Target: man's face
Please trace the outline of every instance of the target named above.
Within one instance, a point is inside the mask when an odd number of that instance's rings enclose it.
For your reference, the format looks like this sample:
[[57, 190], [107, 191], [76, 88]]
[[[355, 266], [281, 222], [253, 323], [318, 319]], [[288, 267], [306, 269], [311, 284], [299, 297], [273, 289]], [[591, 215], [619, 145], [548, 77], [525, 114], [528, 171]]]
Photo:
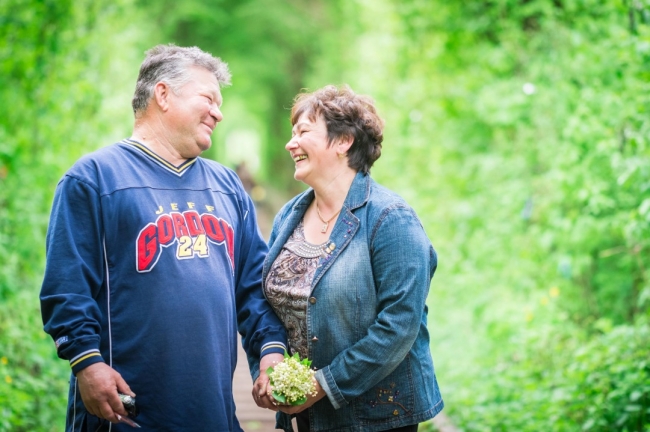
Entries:
[[170, 142], [183, 158], [196, 158], [200, 153], [210, 148], [212, 131], [223, 118], [220, 108], [222, 101], [219, 84], [214, 75], [206, 69], [198, 67], [194, 67], [189, 70], [190, 80], [175, 93], [171, 91], [169, 95], [169, 108], [166, 118], [166, 127], [170, 135]]

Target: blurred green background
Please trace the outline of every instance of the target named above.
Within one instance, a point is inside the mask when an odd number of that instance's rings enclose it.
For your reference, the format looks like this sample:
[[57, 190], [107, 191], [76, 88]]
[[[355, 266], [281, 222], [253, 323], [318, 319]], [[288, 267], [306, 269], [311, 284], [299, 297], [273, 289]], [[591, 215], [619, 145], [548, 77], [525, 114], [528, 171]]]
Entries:
[[290, 136], [289, 109], [296, 92], [345, 82], [358, 92], [373, 96], [386, 123], [383, 155], [372, 170], [373, 177], [406, 198], [420, 216], [439, 255], [439, 267], [429, 295], [431, 346], [449, 418], [462, 431], [650, 431], [650, 0], [147, 0], [4, 0], [0, 2], [0, 431], [62, 431], [69, 369], [42, 330], [38, 298], [44, 263], [44, 238], [55, 183], [79, 156], [130, 135], [132, 122], [130, 101], [143, 51], [158, 43], [196, 45], [230, 63], [234, 84], [224, 90], [223, 120], [208, 156], [232, 167], [244, 162], [260, 186], [253, 191], [264, 219], [303, 187], [292, 179], [293, 164], [283, 148]]

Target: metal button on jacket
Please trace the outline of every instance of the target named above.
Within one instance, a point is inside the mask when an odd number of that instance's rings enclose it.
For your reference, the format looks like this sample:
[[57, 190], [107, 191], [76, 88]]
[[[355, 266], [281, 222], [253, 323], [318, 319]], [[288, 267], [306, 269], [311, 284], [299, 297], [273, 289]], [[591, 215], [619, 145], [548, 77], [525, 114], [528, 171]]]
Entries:
[[310, 297], [309, 299], [309, 303], [311, 304], [315, 304], [317, 301], [315, 297]]
[[317, 336], [313, 336], [311, 340], [313, 341], [311, 342], [317, 342], [318, 340]]

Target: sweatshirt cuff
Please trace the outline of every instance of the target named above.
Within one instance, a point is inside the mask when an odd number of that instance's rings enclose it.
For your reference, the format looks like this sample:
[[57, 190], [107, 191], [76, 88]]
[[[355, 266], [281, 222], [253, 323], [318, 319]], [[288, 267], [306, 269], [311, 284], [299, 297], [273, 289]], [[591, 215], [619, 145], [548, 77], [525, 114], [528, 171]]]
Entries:
[[260, 350], [260, 358], [268, 354], [276, 353], [283, 354], [287, 351], [286, 346], [283, 342], [275, 341], [265, 343]]
[[95, 363], [104, 362], [99, 350], [97, 349], [90, 349], [92, 350], [85, 351], [75, 356], [74, 358], [70, 359], [70, 366], [74, 375], [76, 376], [78, 372]]

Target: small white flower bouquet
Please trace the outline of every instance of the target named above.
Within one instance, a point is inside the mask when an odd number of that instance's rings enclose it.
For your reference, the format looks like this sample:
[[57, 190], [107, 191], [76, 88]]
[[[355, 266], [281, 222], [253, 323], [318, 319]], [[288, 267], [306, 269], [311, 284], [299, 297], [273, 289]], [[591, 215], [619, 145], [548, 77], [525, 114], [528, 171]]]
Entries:
[[297, 352], [291, 357], [285, 352], [283, 361], [279, 363], [274, 367], [269, 367], [267, 371], [273, 391], [272, 396], [281, 403], [295, 406], [304, 404], [307, 400], [307, 395], [316, 396], [315, 380], [314, 376], [315, 372], [310, 368], [312, 361], [306, 358], [301, 360]]

